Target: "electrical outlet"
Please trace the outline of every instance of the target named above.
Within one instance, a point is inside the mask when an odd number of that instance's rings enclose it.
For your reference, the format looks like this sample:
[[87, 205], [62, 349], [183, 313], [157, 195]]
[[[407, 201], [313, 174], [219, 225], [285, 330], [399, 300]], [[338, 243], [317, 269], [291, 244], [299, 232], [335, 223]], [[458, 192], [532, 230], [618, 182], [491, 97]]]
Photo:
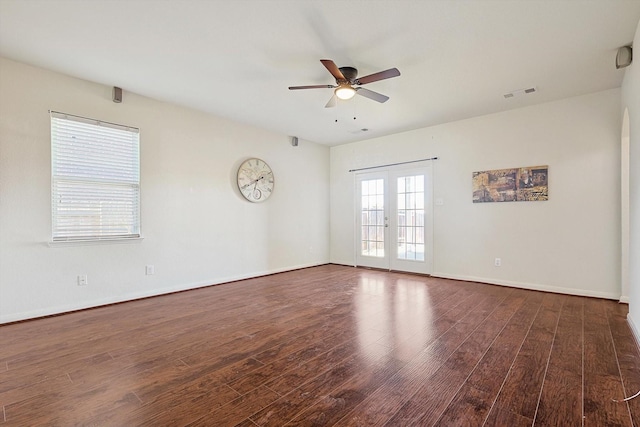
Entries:
[[77, 285], [80, 286], [84, 286], [88, 285], [88, 280], [87, 275], [78, 275], [77, 278]]
[[500, 267], [501, 265], [501, 258], [495, 258], [494, 264], [496, 267]]
[[145, 270], [146, 275], [154, 275], [155, 272], [154, 265], [146, 265]]

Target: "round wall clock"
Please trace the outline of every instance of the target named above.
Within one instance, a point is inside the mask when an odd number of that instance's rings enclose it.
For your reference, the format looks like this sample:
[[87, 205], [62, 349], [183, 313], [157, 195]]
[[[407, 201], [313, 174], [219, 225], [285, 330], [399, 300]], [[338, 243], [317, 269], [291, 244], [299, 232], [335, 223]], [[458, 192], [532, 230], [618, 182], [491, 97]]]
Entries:
[[274, 187], [274, 178], [272, 170], [262, 159], [252, 158], [243, 162], [238, 169], [237, 178], [237, 182], [240, 192], [245, 198], [251, 202], [262, 202], [269, 198], [273, 191]]

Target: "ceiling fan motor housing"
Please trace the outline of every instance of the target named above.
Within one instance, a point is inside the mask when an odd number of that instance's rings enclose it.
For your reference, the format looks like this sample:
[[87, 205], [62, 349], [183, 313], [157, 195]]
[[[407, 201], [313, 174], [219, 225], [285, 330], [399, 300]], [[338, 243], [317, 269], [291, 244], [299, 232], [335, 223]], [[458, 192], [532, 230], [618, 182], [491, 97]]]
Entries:
[[[340, 67], [339, 69], [342, 74], [345, 78], [349, 84], [353, 84], [353, 83], [357, 76], [358, 71], [356, 68], [350, 67]], [[336, 81], [339, 85], [341, 82]]]

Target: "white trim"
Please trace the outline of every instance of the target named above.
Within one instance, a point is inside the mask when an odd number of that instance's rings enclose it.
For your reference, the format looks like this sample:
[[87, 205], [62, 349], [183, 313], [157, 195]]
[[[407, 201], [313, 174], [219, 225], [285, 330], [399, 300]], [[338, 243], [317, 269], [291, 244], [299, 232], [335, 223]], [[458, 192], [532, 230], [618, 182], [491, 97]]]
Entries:
[[131, 126], [100, 120], [67, 113], [60, 112], [52, 110], [49, 110], [50, 116], [58, 118], [68, 120], [72, 120], [88, 124], [107, 127], [120, 130], [137, 133], [141, 133], [140, 132], [139, 128]]
[[140, 236], [141, 237], [129, 238], [109, 238], [78, 240], [69, 240], [51, 241], [47, 242], [47, 246], [55, 248], [62, 247], [85, 246], [93, 245], [114, 244], [124, 244], [141, 243], [144, 237]]
[[353, 189], [354, 193], [352, 199], [353, 217], [354, 221], [353, 234], [353, 264], [352, 262], [353, 267], [357, 267], [358, 253], [358, 248], [359, 244], [358, 239], [359, 234], [358, 225], [358, 214], [357, 210], [360, 202], [357, 201], [359, 194], [357, 175], [356, 173], [352, 174], [353, 178]]
[[628, 313], [627, 316], [627, 322], [632, 332], [636, 346], [640, 351], [640, 330], [636, 327], [636, 323], [633, 320], [630, 313]]
[[328, 263], [314, 263], [312, 264], [305, 264], [278, 269], [233, 276], [183, 284], [179, 284], [149, 291], [133, 293], [118, 297], [105, 298], [81, 303], [61, 305], [60, 306], [9, 315], [0, 315], [0, 325], [7, 323], [27, 320], [52, 315], [57, 315], [79, 310], [89, 309], [111, 304], [127, 302], [145, 298], [163, 295], [177, 292], [190, 290], [242, 280], [255, 278], [263, 276], [323, 265]]
[[630, 185], [630, 136], [629, 115], [628, 108], [625, 108], [622, 121], [621, 140], [621, 237], [621, 296], [620, 301], [629, 302], [630, 282]]
[[629, 304], [630, 300], [628, 296], [620, 296], [619, 301], [619, 303], [622, 303]]
[[581, 289], [560, 287], [548, 285], [528, 283], [479, 277], [471, 276], [462, 276], [435, 272], [431, 275], [434, 277], [457, 280], [483, 283], [532, 290], [572, 295], [602, 298], [606, 299], [619, 300], [621, 296], [617, 293], [593, 291]]

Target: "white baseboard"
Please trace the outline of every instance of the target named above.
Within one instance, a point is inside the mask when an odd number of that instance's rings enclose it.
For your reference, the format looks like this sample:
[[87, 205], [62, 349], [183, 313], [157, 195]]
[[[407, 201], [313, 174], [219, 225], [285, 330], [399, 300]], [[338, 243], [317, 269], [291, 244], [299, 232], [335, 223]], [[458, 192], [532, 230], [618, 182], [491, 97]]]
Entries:
[[313, 263], [253, 273], [226, 277], [196, 282], [180, 284], [175, 285], [142, 292], [134, 293], [78, 303], [73, 303], [26, 312], [17, 313], [6, 315], [0, 315], [0, 325], [2, 324], [61, 314], [79, 310], [89, 309], [101, 306], [130, 301], [183, 291], [190, 290], [242, 280], [306, 268], [327, 264], [325, 263]]
[[[80, 303], [74, 303], [43, 309], [7, 315], [0, 315], [0, 324], [8, 323], [91, 308], [172, 293], [258, 277], [322, 265], [327, 263], [312, 263], [265, 271], [189, 283], [180, 284], [148, 291], [123, 295]], [[480, 277], [456, 275], [434, 272], [431, 276], [442, 278], [491, 284], [533, 290], [573, 295], [603, 298], [607, 299], [618, 300], [623, 303], [628, 303], [628, 297], [622, 297], [618, 294], [552, 286], [511, 281], [506, 281]], [[627, 317], [638, 343], [640, 343], [640, 336], [630, 317]]]
[[624, 303], [629, 304], [630, 301], [628, 296], [620, 296], [619, 301], [620, 303]]
[[603, 292], [580, 289], [560, 287], [541, 284], [536, 284], [513, 281], [501, 280], [479, 277], [454, 275], [434, 272], [431, 276], [436, 277], [456, 280], [476, 282], [517, 288], [563, 294], [592, 297], [616, 300], [620, 300], [620, 295], [616, 293]]

